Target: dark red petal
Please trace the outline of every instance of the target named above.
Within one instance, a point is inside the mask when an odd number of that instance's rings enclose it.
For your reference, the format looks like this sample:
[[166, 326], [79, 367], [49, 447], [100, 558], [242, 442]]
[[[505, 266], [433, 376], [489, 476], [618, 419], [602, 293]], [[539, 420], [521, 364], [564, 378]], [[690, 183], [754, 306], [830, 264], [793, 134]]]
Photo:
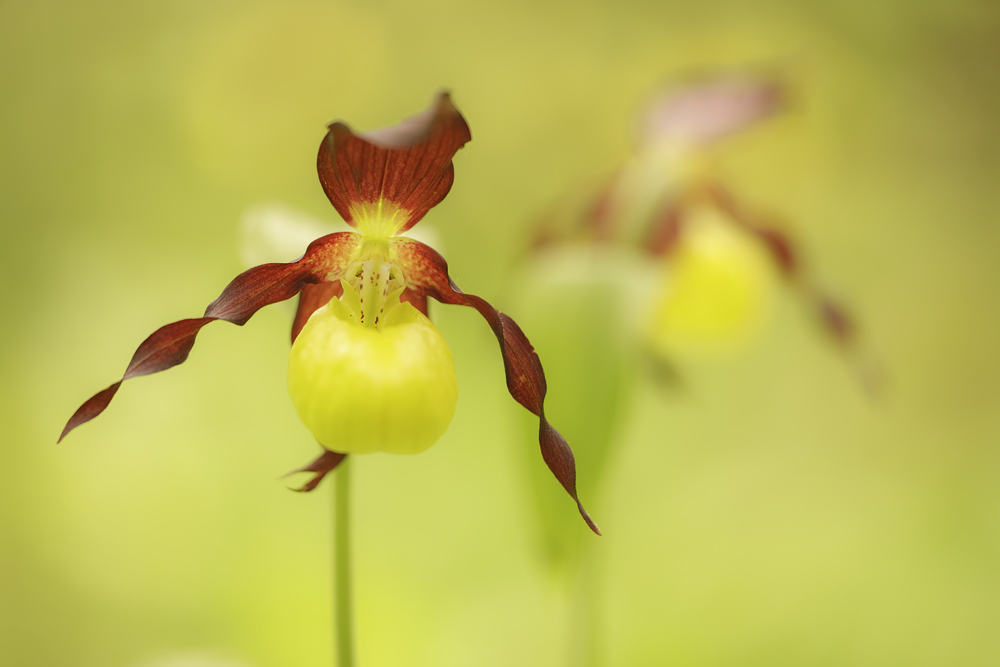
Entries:
[[412, 305], [424, 315], [428, 317], [428, 306], [427, 295], [410, 289], [405, 289], [400, 296], [400, 302], [408, 302]]
[[799, 260], [789, 237], [780, 231], [766, 228], [759, 228], [755, 230], [758, 237], [767, 248], [775, 262], [785, 275], [791, 276], [795, 274], [798, 267]]
[[300, 260], [285, 264], [267, 264], [252, 268], [236, 277], [224, 290], [220, 297], [209, 305], [203, 317], [183, 320], [163, 326], [148, 337], [136, 350], [121, 380], [87, 400], [69, 420], [60, 436], [60, 441], [73, 429], [99, 415], [108, 405], [124, 380], [165, 370], [185, 361], [201, 328], [212, 321], [223, 320], [242, 326], [261, 307], [293, 297], [307, 284], [328, 280], [345, 269], [354, 250], [360, 242], [360, 236], [350, 232], [340, 232], [314, 241]]
[[293, 490], [300, 492], [309, 492], [315, 489], [328, 473], [334, 470], [343, 460], [348, 454], [335, 452], [324, 448], [323, 453], [316, 459], [305, 466], [292, 471], [282, 477], [287, 477], [297, 473], [308, 472], [315, 473], [313, 477], [301, 487]]
[[446, 92], [441, 92], [433, 106], [417, 116], [405, 120], [396, 126], [356, 135], [344, 122], [332, 123], [320, 147], [317, 162], [320, 181], [328, 198], [346, 222], [354, 226], [352, 207], [362, 203], [373, 203], [383, 199], [397, 205], [409, 213], [399, 232], [409, 229], [446, 196], [454, 180], [453, 155], [472, 138], [468, 125]]
[[291, 339], [293, 343], [305, 325], [312, 313], [328, 303], [331, 299], [340, 297], [343, 293], [342, 283], [338, 280], [333, 282], [306, 285], [300, 293], [298, 305], [291, 331]]
[[646, 241], [646, 246], [649, 252], [655, 256], [661, 256], [671, 253], [676, 246], [679, 239], [683, 222], [682, 207], [671, 203], [654, 219], [650, 227]]
[[855, 334], [855, 324], [853, 319], [841, 305], [828, 296], [824, 295], [816, 295], [816, 299], [819, 316], [826, 329], [837, 343], [846, 347], [853, 339]]
[[600, 242], [604, 242], [612, 240], [616, 231], [614, 227], [615, 200], [614, 193], [619, 174], [615, 173], [604, 181], [587, 212], [586, 221], [594, 240]]
[[539, 418], [539, 441], [542, 455], [550, 470], [576, 503], [581, 515], [594, 532], [600, 536], [600, 530], [584, 509], [577, 495], [574, 454], [566, 441], [548, 422], [544, 415], [544, 400], [546, 392], [546, 381], [540, 361], [529, 341], [515, 322], [508, 316], [496, 310], [487, 302], [479, 297], [461, 292], [449, 278], [445, 260], [432, 248], [411, 239], [396, 238], [392, 246], [393, 261], [399, 264], [405, 275], [408, 289], [434, 298], [443, 303], [474, 307], [489, 323], [501, 347], [508, 389], [513, 398]]
[[620, 176], [620, 169], [604, 175], [598, 181], [582, 184], [566, 193], [551, 205], [536, 219], [534, 236], [530, 241], [530, 249], [536, 251], [553, 244], [580, 241], [603, 243], [612, 243], [619, 232], [616, 216], [618, 204], [615, 189]]
[[716, 183], [706, 189], [708, 200], [737, 224], [754, 234], [764, 243], [773, 260], [790, 284], [796, 290], [807, 306], [816, 315], [819, 325], [851, 360], [860, 379], [866, 390], [873, 394], [879, 391], [884, 380], [882, 370], [876, 360], [868, 358], [861, 353], [857, 326], [854, 319], [845, 307], [818, 287], [815, 279], [808, 270], [790, 237], [778, 229], [772, 219], [739, 203], [727, 189]]
[[89, 399], [73, 414], [64, 428], [57, 442], [59, 442], [73, 429], [99, 415], [108, 405], [122, 384], [122, 381], [118, 381], [107, 388], [99, 392]]
[[775, 222], [767, 219], [758, 212], [753, 212], [740, 205], [727, 189], [718, 184], [711, 184], [707, 190], [709, 199], [719, 210], [739, 225], [756, 236], [761, 240], [784, 275], [791, 277], [797, 273], [800, 261], [790, 238], [778, 229]]

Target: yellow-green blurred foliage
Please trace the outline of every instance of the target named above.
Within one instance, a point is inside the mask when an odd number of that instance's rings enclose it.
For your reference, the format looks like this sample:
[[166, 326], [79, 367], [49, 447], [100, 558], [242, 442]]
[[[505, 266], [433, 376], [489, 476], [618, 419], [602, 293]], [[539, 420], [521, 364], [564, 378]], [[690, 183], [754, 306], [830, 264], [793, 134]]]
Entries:
[[[240, 267], [235, 238], [243, 209], [270, 199], [330, 220], [335, 216], [318, 186], [313, 159], [326, 122], [340, 117], [360, 129], [377, 128], [423, 108], [438, 87], [450, 87], [475, 136], [457, 157], [454, 191], [426, 220], [440, 231], [459, 286], [504, 304], [504, 279], [534, 219], [573, 183], [605, 173], [628, 154], [634, 117], [652, 87], [674, 75], [718, 67], [776, 67], [797, 92], [790, 113], [734, 141], [723, 164], [726, 181], [742, 196], [792, 220], [821, 277], [853, 306], [891, 378], [881, 400], [871, 403], [793, 300], [779, 295], [759, 342], [737, 360], [686, 367], [687, 390], [672, 394], [639, 382], [592, 509], [606, 534], [596, 546], [606, 571], [603, 648], [608, 665], [988, 665], [1000, 663], [1000, 456], [1000, 256], [996, 185], [1000, 177], [1000, 7], [992, 0], [603, 2], [132, 2], [0, 2], [0, 269], [3, 279], [0, 360], [0, 665], [136, 667], [179, 655], [214, 655], [253, 667], [331, 664], [330, 489], [297, 496], [275, 477], [315, 457], [316, 447], [285, 394], [288, 311], [265, 309], [242, 330], [224, 323], [206, 328], [186, 366], [127, 384], [107, 413], [55, 446], [64, 422], [81, 401], [117, 378], [138, 342], [162, 323], [199, 314]], [[496, 341], [472, 310], [438, 307], [432, 312], [455, 356], [461, 394], [455, 419], [442, 441], [418, 458], [374, 455], [357, 460], [357, 586], [360, 656], [364, 666], [563, 665], [568, 612], [538, 563], [518, 426], [511, 418]], [[606, 294], [593, 294], [594, 313], [609, 313]], [[551, 377], [552, 396], [567, 379]]]

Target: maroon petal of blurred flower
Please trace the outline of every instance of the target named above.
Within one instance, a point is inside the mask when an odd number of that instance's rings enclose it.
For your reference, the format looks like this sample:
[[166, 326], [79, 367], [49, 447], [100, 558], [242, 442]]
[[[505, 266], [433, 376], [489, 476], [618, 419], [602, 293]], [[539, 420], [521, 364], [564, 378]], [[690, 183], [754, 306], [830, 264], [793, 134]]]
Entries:
[[728, 76], [703, 81], [659, 95], [651, 101], [641, 123], [641, 138], [643, 142], [672, 142], [685, 145], [704, 145], [735, 133], [777, 112], [782, 106], [785, 95], [782, 87], [772, 80]]

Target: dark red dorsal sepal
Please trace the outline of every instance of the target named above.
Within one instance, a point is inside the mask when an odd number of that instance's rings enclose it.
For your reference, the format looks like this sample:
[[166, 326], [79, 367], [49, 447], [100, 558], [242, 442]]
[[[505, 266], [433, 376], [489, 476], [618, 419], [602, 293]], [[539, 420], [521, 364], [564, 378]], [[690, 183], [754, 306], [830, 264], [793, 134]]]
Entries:
[[357, 228], [356, 214], [359, 206], [377, 204], [380, 200], [401, 209], [398, 232], [404, 232], [415, 224], [448, 194], [454, 180], [453, 155], [472, 138], [469, 127], [447, 92], [441, 92], [432, 106], [419, 115], [407, 119], [395, 126], [361, 134], [353, 132], [347, 124], [339, 121], [331, 124], [318, 152], [317, 165], [321, 184], [328, 198], [346, 222]]

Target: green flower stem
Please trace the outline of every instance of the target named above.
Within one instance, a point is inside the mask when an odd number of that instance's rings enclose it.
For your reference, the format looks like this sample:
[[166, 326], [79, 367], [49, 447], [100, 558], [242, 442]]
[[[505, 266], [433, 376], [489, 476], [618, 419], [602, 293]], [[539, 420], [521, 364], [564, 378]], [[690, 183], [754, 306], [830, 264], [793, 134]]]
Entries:
[[572, 570], [572, 584], [571, 631], [570, 636], [571, 644], [570, 663], [571, 667], [600, 667], [603, 662], [603, 633], [604, 629], [603, 604], [602, 569], [599, 556], [592, 544], [583, 545], [581, 559]]
[[335, 473], [335, 505], [334, 509], [335, 531], [335, 607], [336, 667], [354, 667], [354, 639], [350, 544], [350, 473], [352, 465], [352, 457], [348, 456], [338, 466]]

